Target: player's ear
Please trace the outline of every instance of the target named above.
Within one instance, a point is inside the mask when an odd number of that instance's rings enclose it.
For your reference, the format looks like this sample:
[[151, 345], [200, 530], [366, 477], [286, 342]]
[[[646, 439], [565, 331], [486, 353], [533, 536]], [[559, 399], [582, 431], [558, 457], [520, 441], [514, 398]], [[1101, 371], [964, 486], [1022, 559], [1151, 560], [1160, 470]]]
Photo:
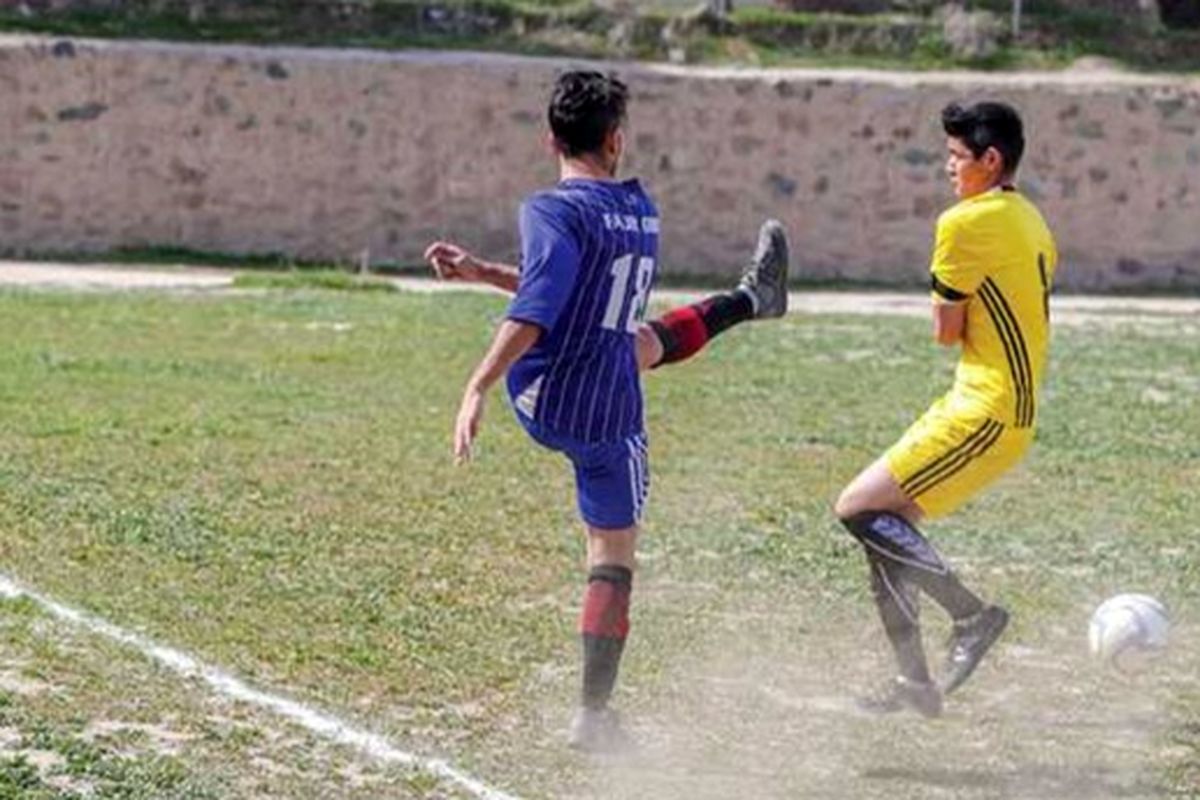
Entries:
[[1005, 165], [1003, 155], [994, 147], [988, 147], [985, 151], [980, 159], [989, 172], [997, 177], [1002, 176], [1005, 171]]
[[551, 130], [547, 130], [544, 136], [543, 143], [548, 152], [556, 157], [563, 155], [563, 149]]
[[618, 126], [611, 129], [605, 138], [604, 147], [605, 162], [611, 174], [615, 176], [617, 172], [623, 153], [625, 142], [624, 134], [621, 128]]
[[604, 138], [604, 149], [605, 155], [611, 160], [619, 158], [623, 152], [625, 143], [623, 131], [620, 126], [613, 126]]

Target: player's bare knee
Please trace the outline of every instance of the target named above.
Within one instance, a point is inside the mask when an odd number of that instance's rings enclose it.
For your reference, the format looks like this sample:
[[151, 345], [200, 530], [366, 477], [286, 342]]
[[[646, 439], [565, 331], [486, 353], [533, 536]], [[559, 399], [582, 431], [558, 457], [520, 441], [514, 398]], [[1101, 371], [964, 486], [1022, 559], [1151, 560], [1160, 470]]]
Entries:
[[587, 530], [587, 560], [589, 566], [606, 565], [623, 566], [631, 570], [635, 569], [637, 534], [637, 527], [618, 529], [602, 529], [588, 525]]
[[834, 514], [842, 523], [864, 510], [859, 502], [855, 492], [852, 491], [852, 487], [847, 487], [839, 496], [835, 502], [833, 508]]

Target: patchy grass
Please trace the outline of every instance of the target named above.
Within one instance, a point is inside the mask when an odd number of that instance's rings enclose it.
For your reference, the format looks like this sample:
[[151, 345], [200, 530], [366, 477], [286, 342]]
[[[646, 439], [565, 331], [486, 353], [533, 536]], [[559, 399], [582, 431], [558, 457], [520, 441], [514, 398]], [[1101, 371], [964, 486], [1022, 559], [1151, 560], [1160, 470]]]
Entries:
[[[214, 699], [172, 676], [159, 673], [141, 657], [71, 629], [52, 624], [30, 601], [0, 600], [0, 797], [34, 800], [82, 800], [87, 797], [114, 800], [214, 800], [226, 797], [278, 797], [362, 796], [346, 785], [346, 757], [294, 732], [265, 736], [252, 710]], [[363, 770], [365, 778], [378, 786], [386, 781], [384, 775]], [[302, 747], [306, 759], [297, 761], [292, 748]], [[312, 792], [314, 783], [326, 791]]]
[[245, 273], [237, 276], [232, 284], [237, 288], [296, 289], [310, 288], [350, 291], [396, 291], [395, 285], [385, 279], [333, 270], [310, 270], [284, 273]]
[[[474, 464], [456, 469], [449, 459], [449, 432], [461, 387], [505, 305], [493, 295], [312, 291], [193, 296], [0, 292], [0, 544], [5, 570], [58, 598], [223, 665], [254, 682], [353, 718], [418, 752], [438, 754], [524, 797], [654, 797], [809, 796], [984, 798], [998, 796], [1150, 797], [1195, 788], [1196, 647], [1188, 617], [1199, 595], [1200, 367], [1188, 321], [1059, 329], [1036, 452], [1007, 481], [930, 533], [970, 579], [1015, 611], [1015, 629], [945, 721], [924, 728], [910, 718], [881, 726], [829, 709], [883, 663], [861, 657], [878, 643], [859, 554], [827, 512], [831, 497], [949, 383], [953, 360], [928, 342], [927, 322], [894, 318], [797, 316], [728, 333], [695, 361], [647, 378], [655, 485], [635, 597], [634, 630], [618, 700], [653, 753], [667, 753], [657, 774], [632, 764], [644, 793], [564, 751], [559, 738], [576, 691], [574, 625], [583, 559], [568, 471], [559, 458], [530, 444], [494, 397]], [[21, 733], [45, 725], [57, 752], [126, 697], [152, 722], [223, 731], [159, 762], [152, 747], [120, 769], [165, 771], [208, 792], [252, 785], [261, 770], [245, 751], [267, 750], [300, 796], [441, 797], [446, 790], [425, 776], [379, 776], [355, 790], [342, 758], [341, 783], [323, 783], [314, 743], [266, 717], [223, 729], [191, 688], [83, 635], [63, 655], [47, 622], [25, 605], [2, 609], [26, 668], [71, 699], [51, 717], [53, 693], [9, 696]], [[1171, 659], [1137, 684], [1113, 682], [1081, 655], [1087, 615], [1096, 602], [1119, 590], [1144, 590], [1164, 598], [1179, 620]], [[14, 755], [10, 780], [47, 782]], [[119, 764], [125, 752], [102, 746], [88, 758]], [[209, 784], [197, 778], [223, 753], [227, 757]]]

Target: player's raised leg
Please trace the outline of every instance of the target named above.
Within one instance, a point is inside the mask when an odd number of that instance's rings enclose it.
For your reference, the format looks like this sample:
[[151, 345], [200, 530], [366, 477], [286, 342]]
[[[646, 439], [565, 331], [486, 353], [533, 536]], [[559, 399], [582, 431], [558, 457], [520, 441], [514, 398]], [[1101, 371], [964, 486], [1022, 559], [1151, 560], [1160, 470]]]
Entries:
[[674, 309], [641, 327], [638, 338], [638, 362], [641, 369], [652, 368], [685, 360], [699, 352], [714, 337], [736, 325], [750, 320], [779, 317], [786, 313], [788, 300], [787, 287], [789, 253], [785, 229], [777, 220], [768, 220], [761, 226], [755, 252], [744, 270], [737, 287], [731, 291], [712, 295], [697, 303]]

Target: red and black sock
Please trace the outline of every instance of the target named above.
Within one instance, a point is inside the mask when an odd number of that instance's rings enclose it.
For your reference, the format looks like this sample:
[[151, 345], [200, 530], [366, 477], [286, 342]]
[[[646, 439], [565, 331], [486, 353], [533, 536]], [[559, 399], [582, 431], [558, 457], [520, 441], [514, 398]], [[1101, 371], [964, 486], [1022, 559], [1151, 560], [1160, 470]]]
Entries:
[[649, 324], [655, 331], [663, 347], [663, 356], [654, 366], [659, 366], [685, 360], [701, 350], [711, 338], [739, 323], [752, 319], [755, 312], [752, 298], [746, 291], [734, 291], [712, 296], [698, 303], [672, 310]]
[[629, 629], [629, 607], [632, 584], [632, 571], [625, 567], [613, 565], [599, 565], [590, 570], [580, 622], [584, 664], [583, 673], [582, 702], [587, 708], [600, 709], [606, 706], [615, 686], [620, 660]]

